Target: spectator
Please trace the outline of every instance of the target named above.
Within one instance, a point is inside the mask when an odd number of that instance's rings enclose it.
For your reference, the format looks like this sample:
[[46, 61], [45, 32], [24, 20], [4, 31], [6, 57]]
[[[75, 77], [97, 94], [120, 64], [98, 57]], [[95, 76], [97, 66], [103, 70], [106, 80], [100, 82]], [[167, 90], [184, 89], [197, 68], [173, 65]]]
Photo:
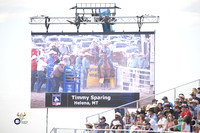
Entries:
[[138, 125], [137, 124], [140, 120], [140, 115], [139, 114], [135, 116], [135, 121], [133, 123], [134, 125]]
[[[113, 123], [111, 127], [111, 129], [118, 129], [123, 129], [123, 127], [120, 121], [118, 119], [117, 121], [113, 121]], [[120, 133], [122, 131], [117, 131], [116, 133]], [[113, 130], [113, 133], [115, 133], [115, 131], [116, 130]]]
[[182, 102], [185, 100], [185, 97], [183, 93], [180, 93], [179, 96], [179, 101]]
[[152, 101], [152, 105], [155, 104], [157, 105], [157, 101], [159, 100], [153, 99]]
[[181, 111], [181, 107], [177, 106], [175, 108], [174, 114], [173, 112], [174, 119], [179, 119]]
[[173, 114], [174, 110], [173, 112], [173, 109], [169, 108], [172, 106], [168, 103], [165, 103], [164, 105], [163, 112], [166, 117], [169, 115], [167, 114]]
[[170, 127], [174, 126], [172, 114], [170, 114], [167, 116], [167, 120], [165, 126], [165, 131], [169, 131], [170, 129]]
[[180, 131], [180, 126], [178, 126], [178, 120], [176, 119], [175, 118], [173, 122], [175, 127], [173, 128], [175, 132], [176, 131]]
[[146, 115], [145, 111], [143, 110], [142, 109], [139, 113], [141, 117], [142, 116], [145, 117]]
[[121, 119], [121, 114], [118, 112], [116, 112], [115, 115], [115, 119], [112, 120], [110, 126], [111, 130], [114, 125], [114, 121], [118, 121], [122, 124], [121, 125], [123, 129], [123, 121]]
[[182, 111], [180, 115], [181, 119], [182, 119], [187, 115], [191, 117], [192, 119], [192, 116], [189, 110], [188, 111], [188, 106], [186, 104], [182, 104], [181, 109], [182, 107]]
[[198, 87], [197, 90], [196, 97], [199, 98], [200, 98], [200, 87]]
[[31, 89], [32, 93], [34, 90], [34, 86], [37, 79], [36, 80], [37, 72], [37, 63], [36, 59], [37, 61], [37, 56], [35, 55], [34, 54], [31, 58]]
[[157, 133], [158, 132], [163, 132], [164, 130], [163, 125], [159, 120], [157, 125], [158, 125]]
[[130, 117], [131, 115], [131, 119], [129, 120], [131, 120], [131, 124], [133, 124], [135, 120], [135, 113], [133, 112], [132, 111]]
[[88, 70], [90, 67], [90, 62], [88, 58], [88, 57], [90, 54], [89, 53], [85, 53], [84, 56], [83, 60], [82, 58], [82, 63], [83, 77], [83, 89], [87, 89], [87, 82]]
[[184, 115], [184, 122], [182, 124], [181, 128], [181, 132], [190, 132], [191, 124], [190, 126], [191, 121], [191, 117], [186, 115], [185, 117]]
[[173, 109], [173, 104], [170, 102], [169, 102], [167, 97], [165, 96], [161, 99], [164, 101], [163, 106], [165, 103], [169, 103]]
[[148, 112], [149, 112], [149, 116], [148, 117], [155, 120], [157, 123], [158, 121], [158, 120], [157, 116], [154, 111], [154, 108], [150, 108]]
[[163, 110], [163, 106], [162, 103], [158, 103], [158, 108], [162, 111]]
[[174, 110], [176, 109], [174, 108], [178, 105], [179, 101], [179, 98], [176, 98], [174, 102], [173, 109]]
[[[154, 129], [150, 126], [152, 126], [151, 123], [146, 123], [145, 131], [146, 130], [152, 131]], [[148, 133], [148, 132], [147, 131], [147, 133]]]
[[64, 63], [62, 60], [59, 64], [58, 62], [58, 65], [51, 74], [50, 76], [52, 81], [52, 92], [58, 92], [59, 90], [60, 83], [61, 77], [62, 73], [63, 75], [64, 69]]
[[94, 133], [92, 129], [93, 127], [94, 126], [90, 123], [88, 122], [84, 125], [86, 125], [86, 131], [85, 129], [83, 133]]
[[123, 121], [125, 125], [124, 129], [125, 127], [125, 129], [129, 129], [131, 122], [131, 118], [130, 114], [128, 110], [126, 110], [125, 115], [123, 119]]
[[197, 116], [196, 123], [200, 122], [200, 109], [197, 114]]
[[163, 125], [162, 126], [165, 130], [165, 125], [167, 120], [166, 119], [164, 116], [164, 114], [160, 111], [158, 114], [159, 121], [157, 122]]
[[[97, 129], [103, 129], [102, 126], [104, 126], [100, 123], [98, 124], [97, 125]], [[101, 130], [97, 130], [96, 133], [103, 133], [105, 132]]]
[[38, 62], [37, 73], [38, 77], [37, 82], [37, 92], [40, 92], [41, 88], [41, 87], [44, 83], [45, 82], [46, 74], [45, 69], [46, 71], [47, 64], [44, 59], [46, 58], [43, 56], [41, 56], [39, 61]]
[[192, 105], [188, 105], [188, 110], [190, 111], [192, 118], [190, 119], [194, 119], [194, 107], [193, 109]]
[[144, 110], [142, 111], [146, 112], [146, 108], [143, 104], [140, 109], [142, 109], [140, 111]]
[[144, 116], [140, 116], [139, 114], [139, 118], [136, 124], [137, 125], [141, 126], [140, 127], [144, 125], [145, 125], [145, 117]]
[[[104, 129], [109, 129], [109, 125], [110, 124], [106, 123], [106, 119], [103, 115], [100, 119], [100, 124], [102, 124], [101, 128]], [[108, 131], [105, 132], [108, 133]], [[103, 131], [103, 133], [104, 133], [104, 132]]]
[[119, 112], [121, 115], [121, 119], [123, 119], [125, 112], [125, 110], [122, 106], [121, 108], [117, 108], [115, 109], [115, 113]]
[[200, 103], [200, 98], [196, 97], [196, 93], [195, 95], [193, 92], [190, 94], [192, 97], [192, 99], [198, 100], [198, 103]]
[[148, 117], [145, 117], [146, 122], [149, 123], [150, 123], [151, 127], [154, 131], [157, 131], [157, 127], [156, 122], [155, 120]]
[[99, 123], [100, 122], [94, 122], [93, 125], [94, 125], [93, 128], [95, 129], [94, 132], [95, 133], [99, 132], [96, 130]]

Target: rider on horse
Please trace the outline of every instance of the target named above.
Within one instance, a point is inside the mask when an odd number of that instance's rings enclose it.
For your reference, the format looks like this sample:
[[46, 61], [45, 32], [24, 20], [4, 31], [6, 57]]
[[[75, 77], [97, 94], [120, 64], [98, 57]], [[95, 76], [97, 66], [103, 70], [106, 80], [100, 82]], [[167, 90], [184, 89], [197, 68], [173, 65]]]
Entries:
[[109, 63], [112, 69], [111, 70], [112, 75], [114, 73], [113, 64], [111, 60], [111, 51], [109, 47], [107, 47], [107, 44], [109, 43], [104, 43], [104, 45], [102, 49], [100, 51], [100, 55], [99, 53], [100, 59], [98, 65], [98, 71], [100, 71], [100, 67], [103, 63], [103, 59], [102, 56], [104, 52], [107, 56], [108, 63]]

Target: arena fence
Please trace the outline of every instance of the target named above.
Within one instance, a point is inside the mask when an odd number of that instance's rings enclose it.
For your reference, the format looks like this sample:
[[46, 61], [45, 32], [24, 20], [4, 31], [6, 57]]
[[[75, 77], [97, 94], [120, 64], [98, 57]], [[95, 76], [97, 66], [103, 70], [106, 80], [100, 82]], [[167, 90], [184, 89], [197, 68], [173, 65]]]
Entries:
[[188, 98], [189, 98], [192, 91], [192, 88], [195, 88], [200, 86], [200, 79], [199, 79], [192, 81], [181, 85], [167, 90], [159, 93], [150, 95], [144, 98], [138, 99], [140, 100], [130, 102], [126, 104], [113, 108], [99, 113], [91, 115], [86, 117], [86, 122], [91, 121], [89, 120], [95, 121], [99, 121], [99, 120], [101, 116], [106, 116], [104, 117], [111, 115], [109, 114], [113, 114], [113, 111], [121, 108], [132, 107], [130, 106], [136, 104], [136, 109], [138, 109], [142, 104], [144, 105], [148, 105], [144, 103], [146, 102], [144, 101], [150, 101], [151, 103], [151, 99], [155, 98], [156, 96], [156, 99], [162, 99], [163, 96], [167, 96], [169, 100], [169, 101], [173, 102], [177, 97], [179, 93], [183, 93], [187, 99]]

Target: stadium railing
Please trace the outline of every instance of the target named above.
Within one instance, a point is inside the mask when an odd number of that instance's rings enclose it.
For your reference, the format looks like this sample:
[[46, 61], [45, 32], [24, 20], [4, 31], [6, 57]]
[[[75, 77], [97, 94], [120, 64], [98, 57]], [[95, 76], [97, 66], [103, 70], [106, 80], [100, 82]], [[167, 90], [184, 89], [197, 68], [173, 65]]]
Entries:
[[[134, 130], [128, 129], [130, 130], [122, 129], [89, 129], [91, 130], [85, 129], [78, 129], [62, 128], [53, 128], [50, 133], [85, 133], [86, 130], [87, 132], [88, 133], [96, 133], [98, 131], [105, 131], [105, 133], [148, 133], [146, 132], [151, 133], [151, 132], [154, 133], [173, 133], [171, 132], [175, 133], [179, 133], [175, 131], [159, 131], [143, 130]], [[180, 131], [178, 132], [180, 133]]]

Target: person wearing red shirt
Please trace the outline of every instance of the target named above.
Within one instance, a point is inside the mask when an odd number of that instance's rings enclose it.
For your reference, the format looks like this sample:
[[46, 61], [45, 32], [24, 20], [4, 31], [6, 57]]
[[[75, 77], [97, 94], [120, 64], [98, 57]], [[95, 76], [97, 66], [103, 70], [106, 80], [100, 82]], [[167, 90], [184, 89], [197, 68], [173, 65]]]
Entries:
[[181, 109], [182, 107], [182, 112], [180, 113], [180, 117], [183, 119], [186, 115], [191, 117], [192, 118], [191, 112], [188, 110], [188, 106], [186, 104], [182, 104]]
[[37, 49], [36, 48], [32, 48], [31, 53], [31, 57], [34, 55], [38, 56]]
[[35, 55], [33, 55], [31, 59], [31, 91], [34, 91], [34, 85], [36, 81], [37, 69], [37, 63], [36, 59], [37, 61], [37, 56]]

